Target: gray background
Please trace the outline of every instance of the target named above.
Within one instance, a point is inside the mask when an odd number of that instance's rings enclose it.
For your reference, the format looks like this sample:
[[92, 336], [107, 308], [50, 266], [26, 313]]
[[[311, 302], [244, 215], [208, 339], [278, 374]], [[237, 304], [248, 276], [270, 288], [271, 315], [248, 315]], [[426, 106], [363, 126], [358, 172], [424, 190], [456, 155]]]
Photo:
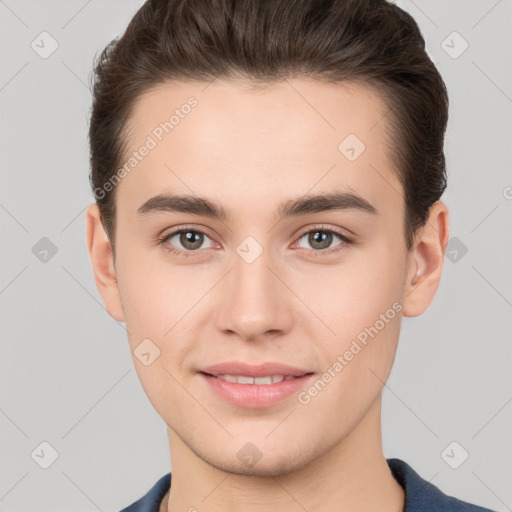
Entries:
[[[88, 83], [94, 54], [123, 30], [142, 0], [4, 1], [0, 1], [1, 73], [0, 78], [2, 182], [0, 188], [1, 255], [0, 298], [2, 308], [0, 506], [1, 511], [116, 511], [143, 495], [170, 467], [165, 425], [150, 404], [139, 383], [128, 348], [125, 328], [106, 314], [94, 282], [85, 242], [85, 208], [92, 200], [88, 182], [87, 125], [91, 98]], [[510, 28], [512, 9], [510, 0], [408, 1], [397, 3], [412, 14], [419, 23], [431, 54], [446, 82], [452, 103], [446, 145], [450, 185], [443, 198], [450, 208], [452, 238], [447, 253], [443, 278], [434, 302], [423, 316], [404, 320], [395, 366], [384, 391], [383, 435], [386, 457], [402, 457], [421, 475], [447, 493], [501, 511], [512, 510], [512, 409], [511, 334], [512, 330], [511, 213], [512, 204], [511, 145], [512, 93]], [[59, 45], [53, 54], [44, 59], [30, 46], [34, 40], [39, 52], [51, 50], [51, 40], [39, 34], [46, 30]], [[50, 462], [51, 450], [40, 443], [48, 442], [59, 455], [46, 470], [39, 465]], [[45, 236], [56, 246], [57, 254], [42, 252], [49, 244]], [[470, 457], [456, 469], [448, 466], [460, 463], [465, 449]], [[460, 55], [465, 39], [470, 46]]]

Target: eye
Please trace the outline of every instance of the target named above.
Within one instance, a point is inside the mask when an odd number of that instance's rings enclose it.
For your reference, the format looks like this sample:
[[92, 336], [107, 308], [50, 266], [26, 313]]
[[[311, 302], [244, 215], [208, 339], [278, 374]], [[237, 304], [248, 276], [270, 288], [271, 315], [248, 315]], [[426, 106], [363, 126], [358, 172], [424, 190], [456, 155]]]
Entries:
[[[327, 229], [321, 226], [303, 233], [298, 240], [299, 247], [304, 247], [300, 245], [300, 241], [304, 238], [310, 247], [306, 249], [310, 249], [315, 252], [326, 253], [332, 253], [341, 250], [344, 246], [353, 242], [352, 238], [337, 230], [332, 229]], [[331, 245], [336, 238], [342, 241], [336, 245], [334, 249], [330, 249]]]
[[163, 245], [165, 249], [176, 254], [181, 254], [187, 256], [191, 255], [206, 247], [202, 247], [206, 238], [213, 242], [206, 233], [196, 228], [184, 227], [166, 234], [159, 239], [159, 243]]
[[[190, 256], [195, 256], [202, 252], [201, 250], [218, 246], [204, 231], [195, 227], [189, 227], [185, 226], [164, 235], [158, 239], [158, 243], [162, 245], [167, 251], [177, 255]], [[320, 226], [303, 233], [297, 241], [298, 247], [307, 249], [316, 256], [335, 253], [343, 249], [347, 245], [352, 243], [353, 239], [347, 235], [333, 228], [328, 229], [324, 226]], [[308, 243], [310, 247], [303, 247], [299, 242], [304, 239]], [[334, 248], [330, 248], [333, 242], [337, 239], [341, 241]], [[204, 247], [205, 240], [209, 240], [213, 244], [208, 247]]]

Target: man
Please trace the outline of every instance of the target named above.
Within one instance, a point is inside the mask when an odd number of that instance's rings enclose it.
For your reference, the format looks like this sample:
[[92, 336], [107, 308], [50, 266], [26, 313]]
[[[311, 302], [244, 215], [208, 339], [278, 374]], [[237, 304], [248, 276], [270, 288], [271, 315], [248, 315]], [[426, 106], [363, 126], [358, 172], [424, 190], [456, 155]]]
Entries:
[[405, 461], [384, 458], [381, 436], [381, 392], [392, 367], [403, 317], [417, 317], [429, 307], [440, 282], [449, 229], [448, 209], [440, 198], [446, 186], [443, 142], [449, 104], [444, 83], [425, 52], [423, 38], [411, 16], [385, 0], [361, 1], [163, 0], [146, 2], [134, 17], [122, 38], [106, 48], [97, 64], [90, 132], [92, 185], [96, 200], [87, 210], [87, 241], [97, 286], [110, 316], [126, 324], [135, 367], [147, 396], [167, 425], [172, 472], [163, 476], [147, 494], [123, 512], [150, 511], [367, 511], [486, 511], [446, 495], [418, 475]]

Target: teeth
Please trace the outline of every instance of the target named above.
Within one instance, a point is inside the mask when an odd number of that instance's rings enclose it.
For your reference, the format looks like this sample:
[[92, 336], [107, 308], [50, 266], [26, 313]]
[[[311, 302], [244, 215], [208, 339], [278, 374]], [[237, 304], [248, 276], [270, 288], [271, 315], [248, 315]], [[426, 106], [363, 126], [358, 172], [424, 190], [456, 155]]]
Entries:
[[243, 384], [248, 384], [267, 385], [275, 383], [279, 383], [285, 380], [290, 380], [294, 378], [293, 376], [286, 376], [280, 375], [261, 377], [242, 376], [230, 375], [218, 375], [217, 377], [226, 381], [234, 383]]

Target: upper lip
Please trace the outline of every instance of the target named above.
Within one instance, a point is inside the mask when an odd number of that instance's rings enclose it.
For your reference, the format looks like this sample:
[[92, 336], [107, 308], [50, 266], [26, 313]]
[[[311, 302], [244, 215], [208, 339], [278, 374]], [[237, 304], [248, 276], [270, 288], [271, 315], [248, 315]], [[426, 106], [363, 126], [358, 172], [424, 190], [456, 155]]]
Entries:
[[311, 372], [284, 364], [273, 362], [269, 362], [257, 365], [251, 365], [241, 362], [232, 361], [234, 362], [226, 362], [206, 367], [200, 370], [201, 372], [216, 376], [221, 375], [234, 375], [259, 377], [272, 376], [278, 375], [299, 377]]

